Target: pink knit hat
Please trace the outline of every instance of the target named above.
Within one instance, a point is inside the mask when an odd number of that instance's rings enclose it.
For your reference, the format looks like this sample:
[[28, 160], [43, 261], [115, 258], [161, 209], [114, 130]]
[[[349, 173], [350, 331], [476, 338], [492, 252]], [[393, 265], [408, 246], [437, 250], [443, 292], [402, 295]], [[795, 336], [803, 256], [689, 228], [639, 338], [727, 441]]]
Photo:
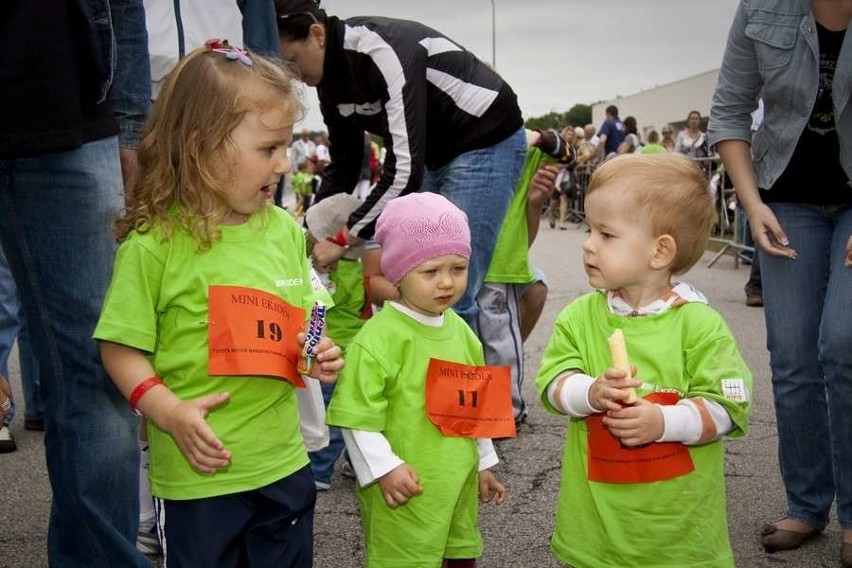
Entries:
[[381, 266], [384, 276], [394, 284], [399, 283], [406, 274], [421, 263], [446, 254], [456, 254], [467, 259], [471, 254], [470, 237], [467, 216], [443, 196], [430, 192], [414, 193], [391, 200], [386, 206], [376, 222], [375, 240], [382, 246]]

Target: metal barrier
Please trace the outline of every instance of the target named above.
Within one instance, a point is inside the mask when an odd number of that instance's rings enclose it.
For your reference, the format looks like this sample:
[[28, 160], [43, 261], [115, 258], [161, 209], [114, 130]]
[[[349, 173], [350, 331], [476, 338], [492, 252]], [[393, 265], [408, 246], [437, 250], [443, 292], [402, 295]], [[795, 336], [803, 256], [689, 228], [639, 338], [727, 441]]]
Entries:
[[709, 240], [719, 247], [717, 252], [707, 265], [709, 269], [721, 258], [726, 254], [732, 254], [735, 268], [739, 267], [740, 253], [754, 254], [754, 248], [744, 244], [743, 237], [740, 230], [740, 217], [742, 210], [737, 205], [735, 190], [723, 168], [719, 157], [693, 158], [706, 174], [716, 205], [717, 222]]
[[[736, 206], [736, 193], [726, 174], [722, 171], [720, 159], [715, 157], [693, 159], [706, 174], [708, 183], [713, 193], [717, 220], [710, 237], [710, 241], [720, 248], [708, 264], [709, 269], [726, 254], [732, 254], [735, 268], [739, 268], [740, 254], [744, 252], [754, 254], [754, 248], [744, 244], [739, 221], [742, 210]], [[576, 190], [570, 195], [569, 222], [577, 224], [585, 222], [585, 212], [584, 205], [586, 189], [596, 164], [576, 166], [574, 172]], [[551, 213], [550, 209], [554, 207], [558, 208], [558, 204], [546, 203], [545, 215]]]

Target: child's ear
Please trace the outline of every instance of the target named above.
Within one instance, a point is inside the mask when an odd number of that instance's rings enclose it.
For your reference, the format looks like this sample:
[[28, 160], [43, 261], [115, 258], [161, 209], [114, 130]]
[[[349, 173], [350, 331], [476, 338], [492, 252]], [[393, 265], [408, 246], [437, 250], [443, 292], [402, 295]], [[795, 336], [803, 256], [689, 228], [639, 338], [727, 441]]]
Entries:
[[677, 251], [677, 245], [675, 240], [671, 235], [665, 234], [656, 238], [654, 253], [651, 260], [651, 267], [657, 270], [665, 269], [673, 263], [675, 259]]

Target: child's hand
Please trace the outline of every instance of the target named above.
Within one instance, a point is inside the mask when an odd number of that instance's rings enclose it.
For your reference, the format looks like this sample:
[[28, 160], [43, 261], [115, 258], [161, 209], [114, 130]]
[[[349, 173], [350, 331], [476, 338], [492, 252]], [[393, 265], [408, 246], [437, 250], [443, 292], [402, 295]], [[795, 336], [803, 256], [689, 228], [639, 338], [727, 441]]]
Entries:
[[529, 183], [528, 196], [528, 206], [533, 206], [538, 205], [540, 209], [544, 202], [548, 201], [551, 197], [552, 193], [556, 188], [555, 183], [559, 173], [559, 167], [552, 164], [545, 164], [540, 166]]
[[498, 506], [504, 504], [506, 497], [506, 491], [504, 485], [498, 481], [495, 475], [489, 470], [484, 470], [479, 473], [479, 498], [481, 502], [488, 503], [496, 496], [495, 504]]
[[614, 410], [609, 410], [603, 419], [603, 423], [613, 435], [620, 439], [622, 445], [630, 447], [648, 444], [661, 438], [664, 432], [664, 421], [662, 412], [657, 405], [646, 400], [640, 399], [633, 405]]
[[167, 418], [160, 426], [171, 435], [183, 455], [195, 469], [203, 473], [214, 473], [218, 469], [230, 465], [231, 454], [223, 445], [206, 422], [206, 417], [210, 410], [226, 402], [229, 398], [229, 393], [218, 393], [195, 399], [181, 402], [174, 407], [166, 414]]
[[[588, 394], [589, 402], [594, 409], [601, 411], [613, 411], [622, 408], [630, 393], [625, 389], [631, 387], [635, 388], [641, 386], [641, 381], [626, 377], [626, 372], [611, 368], [593, 382]], [[632, 375], [636, 377], [636, 369], [632, 367]]]
[[407, 464], [403, 463], [380, 478], [378, 482], [382, 491], [385, 500], [389, 507], [394, 507], [404, 505], [412, 497], [421, 493], [422, 489], [419, 484], [419, 478], [413, 468]]
[[[315, 363], [312, 368], [310, 376], [326, 383], [332, 383], [336, 381], [338, 372], [343, 368], [344, 364], [340, 347], [336, 346], [330, 338], [324, 335], [314, 349], [314, 355]], [[297, 337], [298, 344], [300, 349], [304, 346], [306, 337], [305, 332], [300, 332]]]

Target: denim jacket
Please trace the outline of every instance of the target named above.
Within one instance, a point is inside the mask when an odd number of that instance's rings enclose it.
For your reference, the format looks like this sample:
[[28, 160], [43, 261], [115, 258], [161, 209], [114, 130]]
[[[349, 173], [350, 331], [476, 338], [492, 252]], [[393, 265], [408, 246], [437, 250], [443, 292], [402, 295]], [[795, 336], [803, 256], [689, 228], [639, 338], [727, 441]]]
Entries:
[[[741, 0], [731, 28], [711, 107], [708, 134], [710, 144], [715, 145], [721, 141], [735, 139], [753, 143], [752, 153], [758, 188], [770, 189], [787, 166], [800, 136], [808, 121], [816, 99], [819, 85], [819, 49], [817, 31], [810, 0]], [[840, 149], [840, 162], [848, 177], [852, 180], [852, 109], [849, 105], [852, 85], [852, 33], [847, 29], [833, 80], [833, 107]], [[752, 141], [750, 113], [758, 106], [757, 98], [762, 89], [765, 108], [765, 120]]]
[[141, 0], [76, 0], [78, 8], [90, 25], [89, 29], [84, 32], [88, 34], [88, 44], [92, 46], [92, 57], [100, 74], [97, 95], [98, 103], [109, 98], [120, 129], [119, 146], [135, 148], [138, 144], [151, 101], [150, 73], [144, 8]]

